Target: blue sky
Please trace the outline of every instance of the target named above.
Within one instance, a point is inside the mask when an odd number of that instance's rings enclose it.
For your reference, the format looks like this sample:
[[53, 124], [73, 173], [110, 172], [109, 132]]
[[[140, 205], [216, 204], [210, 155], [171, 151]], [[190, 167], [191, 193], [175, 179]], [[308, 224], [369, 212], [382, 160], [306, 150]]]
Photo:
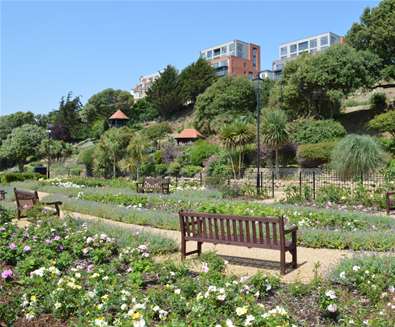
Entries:
[[180, 69], [197, 59], [200, 49], [234, 39], [257, 43], [261, 46], [262, 69], [270, 68], [272, 60], [278, 57], [278, 47], [280, 43], [328, 31], [344, 35], [353, 22], [358, 20], [364, 8], [376, 5], [379, 1], [217, 1], [177, 1], [171, 2], [163, 1], [145, 2], [131, 1], [26, 1], [1, 1], [1, 84], [0, 115], [29, 110], [35, 113], [46, 113], [57, 107], [60, 98], [69, 91], [81, 96], [84, 103], [92, 94], [109, 87], [130, 90], [136, 83], [140, 75], [154, 72], [171, 63]]

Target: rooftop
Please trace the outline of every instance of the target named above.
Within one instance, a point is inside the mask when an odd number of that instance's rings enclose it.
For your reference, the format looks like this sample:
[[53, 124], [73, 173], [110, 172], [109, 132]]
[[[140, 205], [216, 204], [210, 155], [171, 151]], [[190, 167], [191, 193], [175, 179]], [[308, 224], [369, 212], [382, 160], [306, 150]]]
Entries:
[[175, 136], [176, 139], [188, 138], [189, 139], [198, 138], [202, 138], [203, 136], [201, 133], [196, 130], [191, 128], [186, 128], [188, 129], [185, 129]]
[[120, 110], [118, 110], [108, 119], [113, 120], [127, 120], [129, 119], [128, 116], [127, 116]]

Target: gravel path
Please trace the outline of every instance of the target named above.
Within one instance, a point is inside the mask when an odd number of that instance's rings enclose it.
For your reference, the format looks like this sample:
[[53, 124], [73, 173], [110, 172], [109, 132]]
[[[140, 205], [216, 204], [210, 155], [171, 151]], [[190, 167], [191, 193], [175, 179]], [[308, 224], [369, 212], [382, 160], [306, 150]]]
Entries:
[[[265, 249], [257, 249], [226, 245], [216, 245], [208, 243], [203, 245], [203, 251], [214, 251], [228, 261], [227, 271], [233, 274], [240, 275], [249, 275], [257, 273], [259, 271], [275, 274], [279, 274], [279, 269], [280, 251]], [[344, 257], [349, 257], [353, 255], [352, 251], [324, 249], [315, 249], [302, 247], [298, 247], [298, 268], [293, 270], [291, 268], [286, 275], [281, 277], [284, 282], [290, 282], [298, 280], [304, 282], [310, 281], [314, 276], [314, 270], [321, 274], [324, 274]], [[142, 231], [175, 240], [180, 245], [180, 232], [156, 228], [149, 226], [144, 226], [125, 223], [97, 217], [85, 214], [74, 212], [62, 212], [61, 216], [68, 215], [74, 218], [80, 218], [87, 220], [109, 224], [133, 231]], [[169, 258], [180, 261], [180, 253], [158, 258], [162, 260]], [[196, 249], [196, 242], [187, 242], [187, 251]], [[40, 199], [48, 195], [47, 193], [39, 192]], [[291, 256], [287, 252], [287, 262], [291, 262]]]

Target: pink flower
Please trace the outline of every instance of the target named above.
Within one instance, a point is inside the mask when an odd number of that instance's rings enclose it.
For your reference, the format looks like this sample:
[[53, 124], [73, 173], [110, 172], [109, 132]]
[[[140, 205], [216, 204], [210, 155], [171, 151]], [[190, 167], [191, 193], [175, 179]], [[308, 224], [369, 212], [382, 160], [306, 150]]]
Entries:
[[31, 251], [31, 247], [29, 245], [25, 245], [23, 249], [24, 252], [30, 252]]
[[11, 243], [10, 242], [9, 247], [11, 250], [16, 250], [17, 247], [15, 243]]
[[207, 273], [208, 273], [209, 270], [208, 265], [206, 262], [203, 262], [202, 265], [202, 272]]
[[11, 269], [6, 269], [8, 270], [4, 270], [1, 275], [1, 276], [4, 280], [11, 279], [13, 275], [13, 273]]

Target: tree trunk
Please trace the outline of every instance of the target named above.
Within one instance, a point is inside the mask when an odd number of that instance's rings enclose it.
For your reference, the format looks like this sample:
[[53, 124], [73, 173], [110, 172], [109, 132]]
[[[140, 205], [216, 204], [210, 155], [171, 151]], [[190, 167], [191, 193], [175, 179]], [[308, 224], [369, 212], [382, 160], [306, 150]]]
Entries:
[[19, 162], [18, 165], [18, 169], [20, 173], [21, 171], [21, 174], [24, 170], [24, 163], [23, 162]]
[[116, 161], [114, 156], [113, 165], [113, 178], [117, 177], [116, 176]]
[[278, 154], [278, 150], [276, 147], [275, 152], [275, 165], [276, 177], [278, 180], [279, 176], [279, 167]]

